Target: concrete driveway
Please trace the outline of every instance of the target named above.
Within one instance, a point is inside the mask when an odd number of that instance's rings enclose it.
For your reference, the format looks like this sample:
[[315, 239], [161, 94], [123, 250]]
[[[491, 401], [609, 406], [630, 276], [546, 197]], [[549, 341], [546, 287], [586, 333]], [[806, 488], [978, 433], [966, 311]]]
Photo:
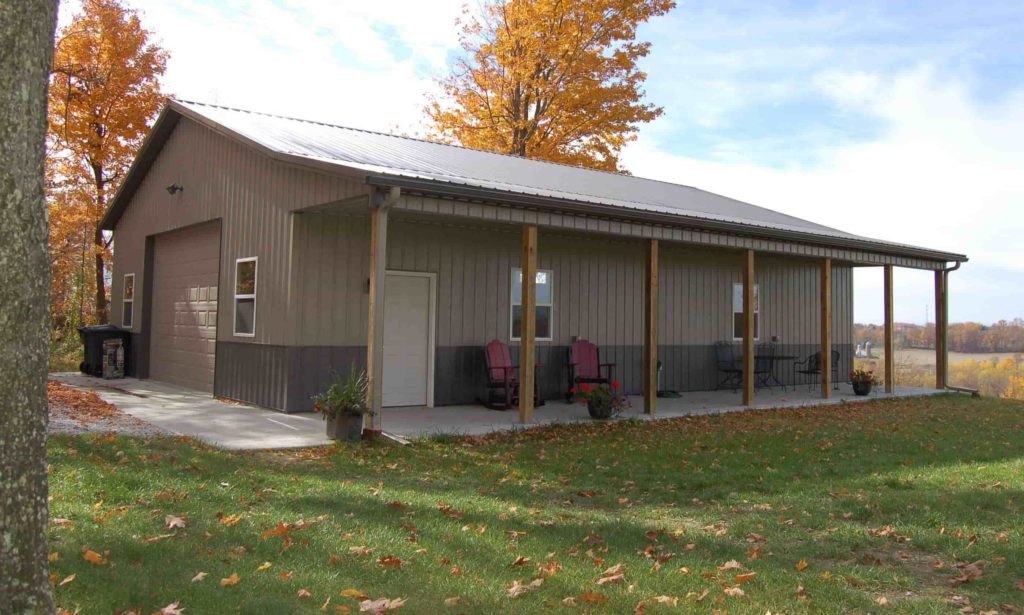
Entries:
[[325, 436], [325, 427], [320, 416], [312, 413], [284, 414], [243, 404], [217, 400], [209, 394], [155, 381], [130, 378], [106, 380], [71, 372], [51, 373], [49, 378], [69, 386], [91, 390], [123, 412], [149, 423], [171, 434], [189, 436], [219, 448], [231, 450], [288, 448], [316, 446], [332, 443]]

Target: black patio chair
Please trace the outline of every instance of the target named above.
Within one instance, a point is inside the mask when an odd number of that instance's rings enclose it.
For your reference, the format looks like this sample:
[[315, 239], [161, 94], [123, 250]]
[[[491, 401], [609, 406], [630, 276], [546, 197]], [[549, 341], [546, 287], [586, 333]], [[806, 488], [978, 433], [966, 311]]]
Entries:
[[718, 372], [722, 375], [722, 379], [716, 387], [716, 390], [731, 387], [735, 392], [742, 383], [742, 379], [743, 373], [742, 369], [738, 364], [734, 344], [724, 341], [719, 341], [714, 343], [715, 359]]
[[[798, 374], [807, 377], [808, 390], [813, 390], [814, 386], [818, 385], [822, 371], [821, 360], [821, 355], [820, 351], [810, 355], [803, 361], [794, 362], [794, 382]], [[831, 354], [833, 389], [838, 391], [838, 382], [836, 375], [838, 371], [839, 361], [841, 356], [839, 351], [833, 350]]]
[[758, 345], [755, 356], [754, 366], [755, 388], [771, 388], [772, 384], [775, 350], [775, 345], [771, 343], [767, 343]]

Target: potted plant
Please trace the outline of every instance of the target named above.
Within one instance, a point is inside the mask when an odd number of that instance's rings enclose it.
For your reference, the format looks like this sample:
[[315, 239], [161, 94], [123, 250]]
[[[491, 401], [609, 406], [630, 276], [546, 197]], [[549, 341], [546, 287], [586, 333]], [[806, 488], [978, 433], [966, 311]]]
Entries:
[[366, 373], [353, 365], [347, 378], [343, 380], [337, 374], [326, 391], [313, 397], [313, 410], [321, 414], [326, 422], [326, 434], [331, 439], [351, 441], [358, 441], [362, 438], [363, 417], [372, 413], [366, 403], [368, 383]]
[[613, 381], [608, 385], [601, 384], [597, 385], [582, 384], [577, 388], [571, 388], [570, 392], [574, 400], [586, 405], [590, 416], [595, 419], [607, 419], [617, 416], [623, 409], [631, 407], [627, 397], [620, 392], [621, 384], [617, 381]]
[[877, 380], [873, 374], [873, 371], [860, 369], [854, 369], [849, 372], [850, 379], [853, 387], [854, 393], [859, 396], [865, 396], [870, 394], [873, 385], [877, 383]]

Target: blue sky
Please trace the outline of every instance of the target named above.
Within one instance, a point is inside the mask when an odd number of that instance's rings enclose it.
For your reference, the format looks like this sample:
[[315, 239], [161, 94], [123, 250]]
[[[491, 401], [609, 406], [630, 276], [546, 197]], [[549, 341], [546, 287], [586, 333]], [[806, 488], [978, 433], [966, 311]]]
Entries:
[[[664, 116], [644, 127], [623, 156], [633, 174], [697, 186], [856, 233], [970, 254], [971, 262], [951, 276], [951, 319], [989, 321], [1024, 316], [1024, 33], [1024, 1], [959, 2], [925, 1], [763, 2], [683, 0], [673, 12], [642, 27], [641, 36], [654, 44], [642, 67], [648, 72], [647, 99], [666, 108]], [[171, 55], [165, 88], [180, 97], [373, 129], [418, 132], [422, 127], [422, 107], [458, 50], [455, 23], [466, 0], [359, 2], [328, 0], [126, 0], [142, 10], [144, 21]], [[932, 300], [932, 279], [928, 273], [897, 270], [896, 318], [921, 323]], [[857, 272], [855, 316], [861, 322], [881, 321], [881, 271], [866, 268]], [[70, 0], [61, 6], [63, 19], [76, 5]]]

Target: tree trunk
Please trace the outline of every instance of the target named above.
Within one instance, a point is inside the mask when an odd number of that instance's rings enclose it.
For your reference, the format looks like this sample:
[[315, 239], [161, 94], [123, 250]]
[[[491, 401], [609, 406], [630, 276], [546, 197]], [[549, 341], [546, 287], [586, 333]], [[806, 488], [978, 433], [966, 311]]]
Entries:
[[[105, 245], [102, 231], [99, 226], [99, 219], [95, 219], [94, 224], [95, 271], [95, 312], [97, 324], [106, 324], [108, 320], [108, 314], [104, 270], [104, 253]], [[102, 213], [105, 209], [105, 185], [102, 167], [94, 164], [93, 169], [96, 192], [96, 211]], [[102, 139], [102, 134], [97, 136]]]
[[94, 246], [96, 251], [95, 258], [95, 278], [96, 294], [95, 298], [96, 306], [96, 320], [97, 324], [105, 324], [108, 322], [107, 305], [107, 300], [105, 291], [104, 262], [103, 252], [104, 248], [104, 243], [101, 231], [97, 225], [94, 237]]
[[46, 384], [49, 348], [49, 307], [50, 279], [48, 263], [46, 210], [44, 203], [44, 167], [48, 76], [52, 59], [57, 0], [24, 0], [0, 3], [0, 238], [0, 362], [0, 563], [0, 613], [47, 613], [53, 611], [47, 556]]

